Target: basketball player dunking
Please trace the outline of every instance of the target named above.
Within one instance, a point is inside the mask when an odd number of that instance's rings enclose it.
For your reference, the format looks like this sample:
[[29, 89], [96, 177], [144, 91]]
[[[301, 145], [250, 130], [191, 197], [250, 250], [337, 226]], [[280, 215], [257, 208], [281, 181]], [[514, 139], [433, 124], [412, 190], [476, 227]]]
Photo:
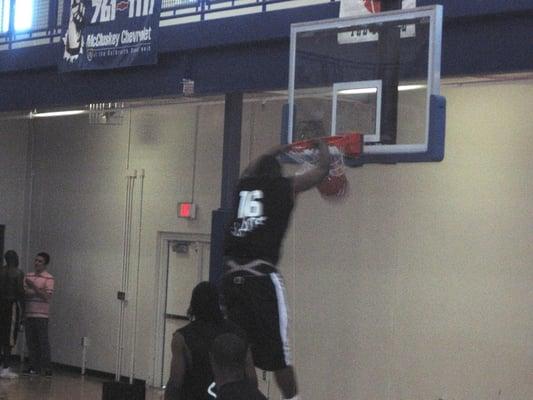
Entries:
[[327, 176], [329, 169], [329, 154], [327, 146], [319, 140], [315, 144], [319, 149], [319, 161], [313, 168], [302, 174], [289, 177], [282, 177], [281, 165], [277, 157], [287, 146], [278, 146], [267, 152], [249, 165], [239, 179], [235, 193], [232, 221], [226, 233], [224, 242], [225, 270], [222, 285], [224, 301], [229, 318], [247, 332], [255, 365], [264, 370], [273, 371], [277, 384], [285, 399], [297, 398], [298, 393], [295, 373], [291, 364], [287, 332], [288, 320], [283, 281], [276, 267], [279, 257], [282, 240], [287, 229], [296, 194], [307, 190], [317, 185]]

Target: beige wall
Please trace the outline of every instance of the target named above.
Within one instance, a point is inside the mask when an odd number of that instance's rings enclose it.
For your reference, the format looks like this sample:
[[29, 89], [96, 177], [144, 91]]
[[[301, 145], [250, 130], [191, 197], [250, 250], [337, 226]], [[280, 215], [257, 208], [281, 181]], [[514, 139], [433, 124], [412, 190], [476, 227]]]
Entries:
[[6, 226], [5, 237], [5, 250], [14, 249], [18, 254], [21, 262], [25, 261], [25, 255], [23, 243], [25, 242], [24, 231], [24, 213], [26, 197], [25, 183], [27, 171], [28, 149], [29, 120], [21, 119], [6, 119], [0, 123], [0, 224]]
[[[496, 399], [526, 400], [533, 397], [533, 348], [532, 243], [533, 114], [533, 82], [443, 86], [448, 101], [446, 155], [444, 162], [389, 165], [370, 165], [346, 171], [352, 187], [341, 201], [324, 201], [314, 189], [300, 196], [284, 246], [281, 269], [285, 277], [291, 307], [293, 348], [302, 394], [306, 400], [340, 399], [445, 400]], [[6, 121], [0, 122], [1, 184], [20, 183], [10, 195], [3, 192], [0, 210], [14, 228], [9, 246], [23, 248], [24, 214], [21, 207], [31, 186], [30, 251], [47, 250], [53, 255], [51, 270], [56, 276], [58, 288], [54, 299], [51, 331], [54, 361], [80, 366], [81, 358], [80, 336], [90, 336], [88, 368], [113, 372], [118, 310], [115, 294], [120, 286], [126, 167], [146, 170], [141, 257], [141, 288], [137, 370], [139, 377], [149, 378], [152, 373], [156, 271], [157, 232], [210, 233], [210, 211], [218, 207], [221, 171], [223, 106], [220, 102], [200, 105], [172, 105], [134, 109], [121, 127], [90, 127], [85, 116], [34, 121], [33, 180], [24, 183], [27, 139], [14, 133], [24, 128]], [[279, 140], [282, 101], [245, 103], [241, 165]], [[176, 201], [193, 200], [200, 205], [197, 221], [176, 219]], [[134, 209], [138, 211], [140, 192], [137, 186]]]
[[528, 399], [533, 397], [533, 298], [532, 294], [533, 230], [533, 161], [533, 116], [530, 110], [533, 103], [533, 82], [443, 87], [448, 101], [445, 161], [438, 163], [421, 163], [390, 165], [370, 165], [347, 171], [351, 187], [345, 198], [334, 202], [323, 200], [315, 190], [301, 195], [285, 245], [282, 266], [291, 302], [294, 350], [303, 399], [327, 399]]
[[[223, 104], [219, 102], [199, 105], [170, 105], [135, 108], [125, 113], [122, 125], [89, 125], [87, 116], [34, 120], [35, 153], [31, 223], [31, 253], [46, 249], [52, 256], [50, 271], [56, 276], [56, 292], [53, 300], [50, 330], [53, 361], [80, 367], [82, 358], [81, 337], [89, 337], [87, 368], [114, 373], [120, 303], [116, 299], [116, 292], [121, 289], [124, 217], [126, 200], [126, 171], [144, 170], [145, 177], [142, 189], [140, 177], [136, 179], [133, 199], [129, 301], [126, 310], [123, 374], [129, 374], [137, 261], [140, 266], [138, 329], [136, 348], [136, 377], [151, 379], [153, 370], [156, 297], [158, 269], [157, 254], [159, 232], [210, 233], [211, 211], [218, 207], [221, 171]], [[198, 205], [197, 219], [191, 221], [177, 218], [177, 201], [195, 201]], [[141, 200], [142, 204], [141, 258], [137, 257]]]
[[33, 188], [30, 244], [31, 254], [44, 250], [51, 255], [50, 272], [56, 277], [50, 324], [50, 331], [53, 361], [71, 365], [81, 365], [81, 337], [89, 337], [88, 368], [112, 371], [118, 310], [116, 291], [120, 289], [122, 257], [122, 236], [126, 180], [124, 178], [128, 154], [128, 125], [104, 127], [88, 126], [86, 115], [62, 118], [47, 118], [34, 121], [34, 137]]

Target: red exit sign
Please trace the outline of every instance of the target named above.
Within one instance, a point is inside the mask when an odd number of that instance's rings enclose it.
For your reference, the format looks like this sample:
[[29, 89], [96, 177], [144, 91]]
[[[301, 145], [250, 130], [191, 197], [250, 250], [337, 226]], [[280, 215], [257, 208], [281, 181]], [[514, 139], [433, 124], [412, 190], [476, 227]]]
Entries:
[[178, 205], [178, 215], [180, 218], [195, 219], [196, 215], [196, 208], [197, 208], [195, 203], [187, 202], [179, 202]]

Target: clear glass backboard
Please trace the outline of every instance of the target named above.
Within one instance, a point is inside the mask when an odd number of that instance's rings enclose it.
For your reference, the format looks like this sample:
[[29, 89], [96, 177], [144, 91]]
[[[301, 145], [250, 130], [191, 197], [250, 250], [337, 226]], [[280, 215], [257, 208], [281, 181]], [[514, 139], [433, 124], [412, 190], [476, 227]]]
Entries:
[[291, 30], [289, 85], [289, 99], [287, 143], [315, 137], [355, 132], [364, 134], [363, 154], [360, 162], [438, 161], [443, 158], [444, 140], [445, 101], [440, 95], [440, 66], [442, 23], [442, 6], [433, 6], [385, 12], [368, 16], [327, 20], [293, 24]]

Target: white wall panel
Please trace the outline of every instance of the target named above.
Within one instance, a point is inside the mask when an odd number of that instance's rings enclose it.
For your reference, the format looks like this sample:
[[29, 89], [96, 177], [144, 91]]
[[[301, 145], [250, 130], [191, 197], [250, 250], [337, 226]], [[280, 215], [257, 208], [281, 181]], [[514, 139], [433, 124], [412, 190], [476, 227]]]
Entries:
[[[130, 159], [130, 169], [145, 169], [143, 205], [142, 239], [140, 265], [141, 276], [137, 346], [137, 370], [140, 376], [147, 377], [153, 365], [153, 335], [155, 324], [155, 308], [156, 300], [154, 296], [157, 268], [156, 262], [157, 232], [204, 233], [210, 234], [211, 228], [211, 212], [219, 206], [222, 153], [223, 119], [223, 104], [213, 105], [202, 105], [182, 104], [134, 109], [132, 116], [132, 135]], [[177, 201], [193, 201], [198, 204], [198, 211], [196, 220], [181, 219], [177, 217]], [[138, 236], [136, 231], [132, 240], [136, 249]], [[132, 326], [130, 307], [128, 326]], [[130, 341], [126, 342], [126, 349], [130, 348]], [[137, 191], [136, 200], [140, 199]], [[129, 357], [126, 362], [129, 368]]]
[[[223, 103], [218, 104], [150, 106], [132, 109], [131, 114], [127, 110], [122, 126], [89, 125], [86, 116], [36, 120], [35, 141], [33, 196], [31, 212], [31, 252], [48, 251], [52, 257], [51, 272], [56, 276], [57, 289], [53, 302], [51, 332], [54, 361], [71, 365], [80, 365], [81, 357], [80, 337], [89, 336], [88, 368], [110, 372], [114, 372], [119, 303], [115, 294], [121, 287], [124, 219], [126, 192], [126, 169], [145, 172], [143, 195], [138, 326], [136, 349], [136, 373], [140, 378], [149, 378], [151, 374], [153, 351], [157, 233], [162, 231], [192, 233], [210, 233], [211, 210], [219, 206], [223, 120]], [[141, 179], [136, 178], [133, 200], [133, 225], [130, 272], [123, 373], [129, 374], [133, 325], [141, 192]], [[177, 218], [177, 201], [192, 201], [198, 203], [198, 217], [193, 222]]]
[[438, 395], [443, 398], [503, 398], [524, 399], [533, 397], [533, 386], [526, 372], [533, 369], [532, 349], [533, 307], [531, 263], [533, 259], [531, 243], [533, 236], [533, 187], [529, 183], [533, 177], [533, 163], [529, 155], [533, 148], [531, 132], [533, 119], [528, 109], [533, 97], [533, 82], [516, 83], [444, 88], [448, 103], [447, 154], [443, 165], [433, 164], [415, 170], [407, 168], [398, 181], [403, 190], [397, 197], [403, 209], [412, 211], [402, 213], [399, 222], [402, 234], [398, 241], [398, 267], [401, 273], [396, 286], [402, 289], [396, 301], [397, 327], [395, 350], [398, 354], [395, 375], [395, 394], [405, 397]]
[[[162, 231], [189, 233], [210, 233], [211, 210], [218, 208], [220, 187], [223, 120], [223, 103], [218, 104], [150, 106], [132, 109], [131, 118], [128, 110], [121, 126], [89, 125], [86, 116], [36, 121], [33, 196], [31, 215], [31, 252], [46, 250], [52, 255], [51, 271], [56, 277], [57, 289], [53, 302], [51, 332], [54, 361], [71, 365], [81, 365], [80, 337], [89, 336], [88, 368], [114, 373], [119, 304], [115, 293], [120, 289], [122, 272], [123, 232], [126, 192], [126, 170], [145, 170], [140, 258], [138, 256], [141, 180], [137, 177], [134, 191], [128, 302], [126, 309], [126, 328], [123, 375], [130, 373], [130, 367], [137, 260], [140, 268], [138, 323], [136, 350], [136, 376], [149, 379], [152, 371], [154, 323], [157, 233]], [[198, 205], [198, 217], [194, 222], [177, 218], [177, 202], [194, 200]]]
[[[323, 200], [315, 189], [300, 196], [285, 243], [281, 266], [290, 295], [296, 365], [303, 398], [320, 400], [325, 398], [376, 399], [527, 399], [533, 396], [530, 372], [533, 368], [533, 298], [532, 294], [533, 228], [533, 160], [532, 116], [529, 108], [533, 101], [533, 82], [447, 86], [443, 90], [448, 102], [446, 156], [442, 163], [371, 165], [346, 171], [350, 184], [349, 194], [337, 201]], [[256, 124], [243, 139], [243, 166], [270, 144], [271, 139], [257, 139]], [[259, 120], [258, 107], [249, 107], [247, 117]], [[274, 139], [279, 132], [267, 124], [264, 133]]]
[[[136, 369], [138, 377], [149, 378], [152, 369], [154, 321], [157, 232], [164, 231], [210, 233], [211, 210], [218, 208], [223, 122], [223, 104], [213, 105], [174, 105], [138, 108], [126, 112], [122, 126], [89, 125], [86, 116], [46, 119], [35, 121], [33, 172], [34, 173], [30, 241], [31, 254], [43, 250], [52, 255], [50, 270], [56, 277], [57, 290], [53, 300], [51, 332], [54, 361], [71, 365], [81, 365], [80, 337], [90, 337], [87, 368], [110, 372], [114, 372], [119, 303], [115, 294], [121, 287], [124, 219], [126, 192], [126, 169], [145, 170], [141, 242], [138, 334], [136, 348]], [[133, 227], [127, 315], [123, 374], [129, 373], [137, 261], [138, 228], [140, 212], [141, 179], [136, 179], [133, 200]], [[199, 207], [198, 218], [193, 221], [177, 219], [177, 201], [190, 200], [194, 198]], [[17, 179], [16, 174], [10, 174], [9, 179]], [[24, 154], [21, 150], [13, 148], [17, 154]], [[21, 194], [24, 187], [22, 178]]]
[[197, 218], [198, 222], [195, 226], [195, 230], [199, 233], [211, 233], [211, 221], [212, 211], [220, 208], [220, 198], [222, 170], [222, 154], [224, 122], [224, 106], [223, 102], [201, 105], [198, 111], [198, 129], [196, 149], [195, 186], [193, 194], [194, 200], [199, 206]]
[[32, 254], [41, 251], [49, 252], [52, 260], [49, 270], [56, 277], [56, 291], [53, 298], [50, 330], [53, 361], [71, 365], [81, 365], [81, 337], [89, 336], [90, 344], [87, 356], [88, 368], [106, 371], [113, 371], [118, 311], [116, 296], [121, 281], [123, 224], [126, 183], [125, 175], [128, 145], [128, 125], [118, 126], [88, 126], [87, 116], [74, 117], [42, 119], [35, 122], [33, 171], [34, 175], [34, 193], [32, 205], [31, 246]]

